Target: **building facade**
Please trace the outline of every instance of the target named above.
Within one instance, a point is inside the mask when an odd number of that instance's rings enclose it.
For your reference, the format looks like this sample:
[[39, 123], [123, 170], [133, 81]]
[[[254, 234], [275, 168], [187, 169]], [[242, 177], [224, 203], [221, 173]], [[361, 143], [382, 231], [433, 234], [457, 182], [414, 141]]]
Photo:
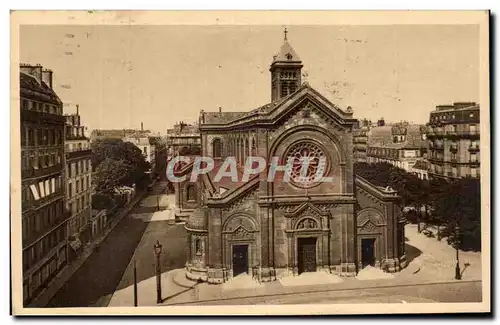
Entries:
[[63, 104], [53, 89], [53, 72], [38, 65], [21, 64], [20, 69], [20, 113], [21, 141], [22, 227], [23, 267], [23, 301], [27, 304], [43, 290], [51, 280], [67, 264], [67, 234], [66, 225], [69, 215], [65, 209], [64, 196], [64, 133], [65, 119], [62, 112]]
[[198, 125], [194, 124], [189, 124], [181, 122], [174, 125], [174, 128], [167, 130], [167, 137], [168, 159], [170, 159], [176, 155], [180, 152], [186, 154], [181, 151], [186, 151], [197, 154], [201, 153], [201, 140], [200, 133]]
[[473, 102], [458, 102], [451, 105], [443, 105], [437, 106], [435, 110], [430, 113], [430, 119], [428, 125], [427, 143], [428, 145], [428, 160], [430, 163], [429, 177], [459, 178], [464, 177], [469, 177], [480, 178], [480, 170], [480, 105]]
[[[397, 193], [389, 188], [379, 188], [353, 175], [353, 113], [345, 111], [332, 103], [306, 83], [301, 83], [301, 61], [286, 39], [278, 55], [274, 56], [271, 66], [271, 103], [248, 112], [200, 112], [200, 124], [202, 155], [213, 157], [216, 166], [211, 172], [201, 175], [194, 184], [189, 178], [175, 184], [177, 197], [182, 205], [192, 210], [185, 226], [189, 236], [189, 247], [186, 271], [189, 278], [218, 284], [241, 273], [251, 274], [263, 281], [272, 281], [283, 275], [323, 270], [345, 276], [352, 276], [365, 265], [372, 265], [390, 272], [399, 271], [405, 264], [403, 221], [400, 217]], [[284, 181], [282, 172], [277, 172], [274, 181], [268, 181], [269, 167], [247, 179], [242, 178], [248, 156], [259, 156], [269, 162], [271, 157], [279, 157], [280, 163], [294, 157], [290, 182]], [[224, 163], [226, 157], [235, 157], [238, 179], [217, 178], [218, 169], [226, 170]], [[321, 159], [325, 159], [324, 176], [333, 176], [333, 182], [315, 182], [314, 177]], [[305, 156], [312, 157], [312, 162], [306, 173], [305, 179], [300, 178], [298, 161]], [[178, 177], [189, 176], [194, 162], [187, 162], [174, 170]]]
[[422, 147], [425, 142], [425, 133], [422, 133], [421, 125], [405, 123], [400, 123], [388, 125], [379, 122], [379, 126], [371, 128], [368, 134], [368, 141], [366, 157], [368, 163], [386, 162], [403, 169], [408, 172], [413, 172], [412, 168], [418, 160], [422, 158]]
[[65, 148], [66, 162], [65, 167], [66, 207], [71, 215], [68, 224], [69, 243], [74, 252], [79, 253], [83, 245], [92, 240], [90, 225], [92, 214], [92, 152], [89, 139], [85, 135], [85, 128], [81, 123], [81, 118], [78, 105], [76, 114], [65, 115], [66, 120], [65, 133]]
[[353, 129], [354, 157], [354, 162], [366, 162], [367, 160], [368, 139], [369, 127], [367, 126], [363, 126], [354, 130]]

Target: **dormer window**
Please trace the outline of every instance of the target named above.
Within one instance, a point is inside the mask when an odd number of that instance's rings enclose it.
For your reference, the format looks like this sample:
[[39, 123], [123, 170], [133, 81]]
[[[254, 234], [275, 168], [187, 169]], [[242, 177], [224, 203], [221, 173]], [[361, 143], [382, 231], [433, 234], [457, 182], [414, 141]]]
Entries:
[[293, 56], [289, 53], [288, 54], [287, 52], [286, 57], [288, 60], [292, 60]]

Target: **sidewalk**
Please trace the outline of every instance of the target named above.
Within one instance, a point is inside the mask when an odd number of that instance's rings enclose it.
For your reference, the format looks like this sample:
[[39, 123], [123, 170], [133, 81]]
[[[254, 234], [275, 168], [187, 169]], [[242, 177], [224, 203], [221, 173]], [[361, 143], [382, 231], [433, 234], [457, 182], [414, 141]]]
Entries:
[[[458, 281], [437, 281], [429, 280], [424, 282], [419, 279], [415, 279], [411, 281], [407, 279], [398, 279], [358, 280], [354, 278], [348, 278], [344, 281], [336, 283], [309, 285], [282, 286], [279, 281], [260, 284], [253, 288], [241, 289], [234, 288], [230, 290], [222, 285], [213, 285], [205, 283], [196, 283], [185, 278], [185, 269], [176, 269], [162, 274], [162, 296], [164, 300], [162, 305], [166, 306], [171, 305], [175, 305], [194, 304], [204, 302], [248, 298], [277, 296], [291, 294], [335, 291], [352, 290], [361, 290], [371, 288], [386, 288], [404, 286], [417, 286], [426, 284], [447, 283], [453, 283]], [[156, 299], [156, 278], [152, 277], [138, 283], [138, 306], [157, 306]], [[132, 285], [114, 293], [107, 307], [120, 307], [133, 306], [133, 287]], [[461, 280], [460, 283], [470, 282]]]
[[139, 192], [137, 195], [128, 206], [123, 208], [113, 219], [110, 226], [107, 229], [102, 235], [83, 248], [83, 252], [79, 256], [56, 275], [52, 281], [48, 283], [47, 288], [38, 295], [28, 306], [33, 308], [44, 307], [49, 303], [54, 296], [75, 273], [85, 262], [90, 257], [94, 251], [95, 246], [99, 245], [117, 225], [142, 199], [146, 194], [146, 192]]
[[[239, 276], [221, 285], [213, 285], [205, 283], [197, 283], [186, 278], [184, 269], [176, 269], [162, 274], [162, 296], [164, 300], [163, 305], [193, 304], [216, 300], [234, 299], [303, 293], [345, 290], [360, 290], [368, 288], [380, 288], [442, 283], [457, 283], [454, 279], [455, 255], [455, 250], [444, 242], [440, 242], [433, 238], [428, 238], [424, 235], [418, 233], [413, 225], [408, 225], [406, 231], [408, 248], [412, 249], [412, 260], [407, 268], [397, 273], [385, 273], [377, 269], [366, 268], [360, 271], [356, 277], [340, 277], [325, 272], [305, 273], [298, 276], [288, 276], [273, 282], [260, 284], [252, 279], [249, 275]], [[460, 252], [463, 277], [462, 283], [477, 281], [481, 281], [481, 254], [472, 252]], [[156, 277], [150, 277], [137, 284], [139, 293], [138, 300], [140, 306], [156, 306]], [[108, 306], [133, 306], [133, 285], [115, 292]], [[463, 269], [465, 263], [471, 264], [467, 269]]]

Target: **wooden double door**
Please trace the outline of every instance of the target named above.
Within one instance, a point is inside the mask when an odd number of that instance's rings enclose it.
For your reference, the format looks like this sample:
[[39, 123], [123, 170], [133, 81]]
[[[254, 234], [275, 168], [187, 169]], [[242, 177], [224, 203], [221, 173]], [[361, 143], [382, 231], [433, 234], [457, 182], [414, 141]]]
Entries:
[[232, 260], [233, 272], [233, 276], [236, 276], [243, 273], [248, 273], [248, 269], [249, 265], [248, 260], [248, 245], [233, 245], [232, 248]]
[[317, 238], [298, 238], [298, 273], [300, 274], [306, 272], [316, 272], [316, 246]]

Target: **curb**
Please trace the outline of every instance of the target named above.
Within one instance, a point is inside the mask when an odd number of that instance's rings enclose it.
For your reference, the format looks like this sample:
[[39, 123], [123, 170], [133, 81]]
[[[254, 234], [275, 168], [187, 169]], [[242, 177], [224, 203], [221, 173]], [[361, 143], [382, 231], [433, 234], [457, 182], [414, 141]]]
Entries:
[[[451, 281], [447, 282], [433, 282], [414, 284], [410, 284], [404, 285], [400, 284], [386, 285], [363, 287], [339, 288], [334, 288], [318, 290], [302, 290], [295, 292], [278, 292], [255, 295], [246, 295], [214, 299], [208, 299], [192, 301], [172, 303], [170, 304], [164, 304], [168, 306], [183, 305], [196, 305], [197, 303], [201, 303], [221, 301], [226, 301], [242, 299], [257, 298], [264, 298], [276, 296], [283, 296], [296, 295], [325, 292], [346, 291], [377, 289], [382, 289], [400, 287], [410, 287], [430, 285], [447, 284], [459, 283], [455, 281]], [[480, 283], [483, 281], [477, 280], [470, 280], [466, 281], [461, 281], [460, 283]]]
[[[185, 288], [191, 289], [194, 288], [197, 283], [195, 282], [192, 283], [194, 284], [190, 286], [183, 284], [181, 284], [179, 280], [178, 282], [176, 279], [176, 275], [181, 272], [179, 271], [177, 272], [171, 276], [172, 280], [172, 282], [178, 286]], [[185, 278], [185, 273], [184, 276]], [[190, 281], [189, 279], [188, 281]], [[187, 280], [187, 277], [186, 278]]]
[[[147, 192], [144, 192], [139, 194], [135, 199], [134, 197], [135, 202], [134, 202], [124, 210], [122, 215], [117, 219], [115, 219], [113, 224], [109, 227], [103, 235], [97, 239], [87, 247], [89, 253], [84, 256], [85, 252], [82, 253], [81, 258], [73, 262], [79, 264], [68, 264], [66, 269], [63, 269], [60, 274], [61, 278], [65, 275], [62, 274], [67, 269], [69, 273], [66, 280], [61, 282], [56, 285], [55, 283], [49, 284], [46, 290], [40, 293], [28, 306], [29, 308], [38, 307], [45, 307], [52, 299], [57, 293], [73, 276], [93, 254], [95, 246], [100, 244], [113, 230], [132, 209], [143, 199]], [[50, 289], [55, 291], [50, 296], [48, 293], [49, 288]], [[74, 265], [74, 269], [70, 270], [69, 267]]]

